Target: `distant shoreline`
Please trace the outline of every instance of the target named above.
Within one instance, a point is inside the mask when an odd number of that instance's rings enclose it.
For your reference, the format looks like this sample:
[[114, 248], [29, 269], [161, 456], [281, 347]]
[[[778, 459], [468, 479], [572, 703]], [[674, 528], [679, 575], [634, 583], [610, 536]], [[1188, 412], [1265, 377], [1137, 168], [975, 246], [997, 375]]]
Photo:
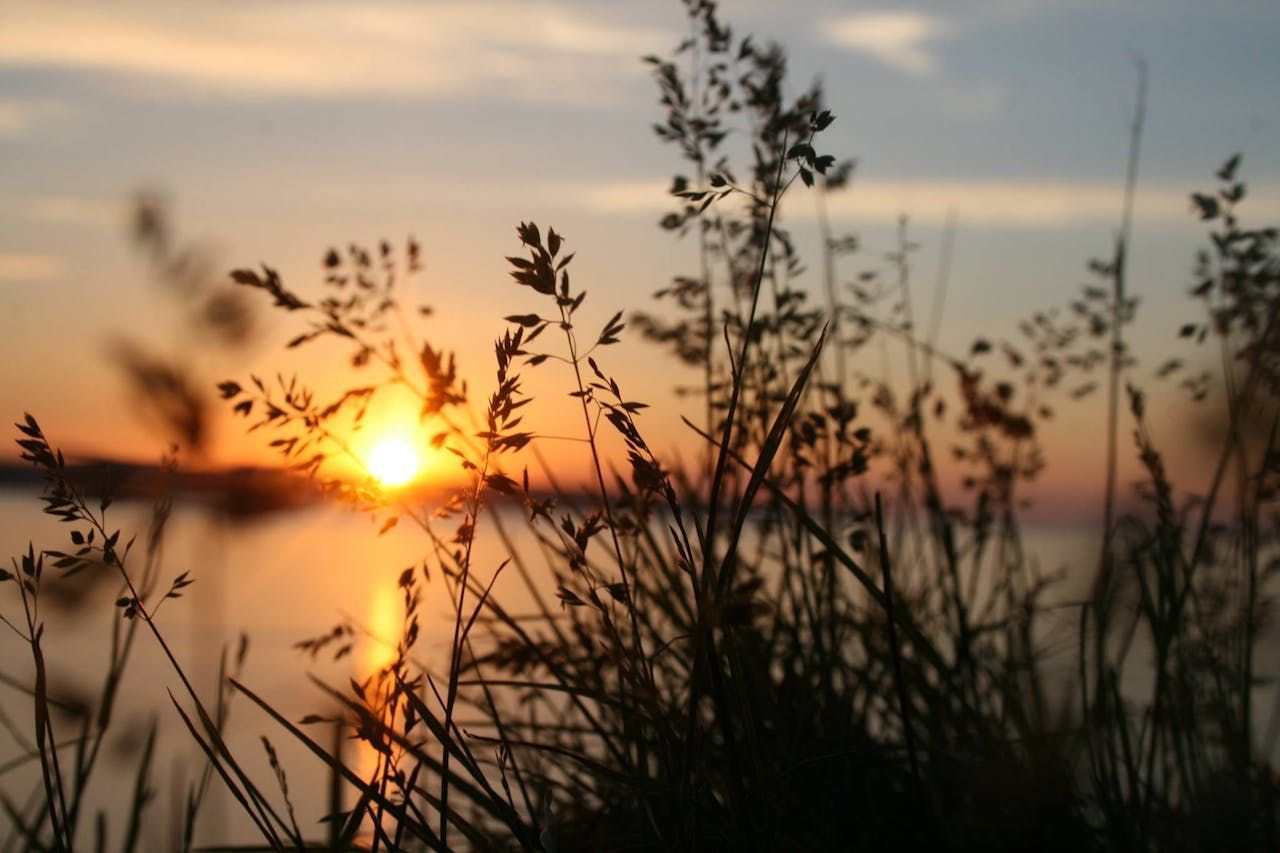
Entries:
[[[280, 469], [241, 467], [219, 471], [194, 471], [170, 470], [162, 466], [101, 459], [94, 459], [66, 465], [68, 479], [90, 495], [97, 496], [110, 493], [115, 500], [130, 502], [152, 500], [167, 491], [177, 501], [203, 504], [238, 517], [248, 517], [301, 508], [322, 502], [324, 498], [319, 489], [307, 480]], [[35, 466], [23, 463], [0, 463], [0, 490], [37, 490], [43, 482], [42, 472]]]
[[[285, 469], [244, 466], [217, 471], [171, 471], [159, 465], [100, 459], [91, 459], [66, 465], [70, 479], [89, 495], [100, 496], [109, 489], [114, 499], [123, 502], [149, 502], [166, 491], [179, 503], [199, 505], [237, 519], [245, 520], [322, 505], [330, 500], [323, 490], [309, 479]], [[0, 462], [0, 492], [37, 491], [43, 482], [40, 470], [26, 463]], [[1056, 512], [1047, 505], [1041, 505], [1039, 512], [1031, 511], [1032, 520], [1053, 525], [1088, 526], [1097, 522], [1091, 512]], [[560, 496], [548, 490], [535, 489], [533, 494], [538, 500], [555, 498], [561, 506], [571, 505], [582, 508], [591, 504], [592, 496], [579, 492]], [[447, 496], [447, 489], [424, 486], [412, 492], [412, 499], [426, 501], [433, 499], [443, 503]], [[488, 499], [494, 504], [518, 506], [523, 503], [519, 496], [507, 496], [495, 493]]]

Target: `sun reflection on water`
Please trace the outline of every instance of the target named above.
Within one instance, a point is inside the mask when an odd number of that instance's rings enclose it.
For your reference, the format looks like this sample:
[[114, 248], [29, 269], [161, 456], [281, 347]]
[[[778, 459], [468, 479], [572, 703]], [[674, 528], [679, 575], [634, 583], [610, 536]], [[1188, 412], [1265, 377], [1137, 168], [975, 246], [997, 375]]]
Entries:
[[[369, 603], [366, 624], [370, 633], [361, 661], [359, 680], [371, 679], [369, 697], [374, 697], [379, 674], [396, 660], [396, 647], [403, 617], [403, 603], [399, 588], [393, 583], [381, 581], [374, 586]], [[368, 779], [376, 771], [379, 758], [378, 752], [366, 743], [361, 743], [359, 747], [359, 770], [362, 777]]]

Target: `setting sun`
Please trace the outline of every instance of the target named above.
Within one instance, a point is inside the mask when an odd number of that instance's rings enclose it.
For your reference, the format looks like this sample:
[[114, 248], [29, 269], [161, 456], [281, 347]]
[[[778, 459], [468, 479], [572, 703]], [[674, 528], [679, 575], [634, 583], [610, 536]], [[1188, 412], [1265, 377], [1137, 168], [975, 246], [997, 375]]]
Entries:
[[368, 454], [366, 464], [369, 473], [385, 486], [393, 487], [403, 485], [413, 479], [417, 474], [421, 466], [421, 461], [417, 450], [406, 440], [399, 438], [390, 438], [381, 441], [374, 445]]

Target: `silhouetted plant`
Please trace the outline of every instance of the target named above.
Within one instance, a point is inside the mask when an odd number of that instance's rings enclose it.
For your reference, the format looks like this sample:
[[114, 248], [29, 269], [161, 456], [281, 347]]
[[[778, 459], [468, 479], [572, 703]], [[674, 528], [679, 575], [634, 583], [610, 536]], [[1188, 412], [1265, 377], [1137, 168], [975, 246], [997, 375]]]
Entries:
[[[661, 458], [643, 437], [643, 404], [629, 397], [605, 357], [626, 327], [620, 310], [593, 334], [578, 319], [588, 291], [572, 283], [565, 237], [522, 222], [510, 273], [528, 301], [496, 342], [492, 391], [478, 414], [452, 354], [415, 340], [399, 283], [419, 266], [419, 247], [332, 250], [323, 257], [324, 298], [293, 292], [271, 267], [230, 274], [306, 324], [288, 347], [330, 337], [345, 342], [364, 383], [327, 396], [297, 378], [222, 382], [222, 397], [294, 467], [390, 525], [404, 518], [422, 530], [428, 554], [398, 578], [406, 614], [391, 663], [340, 689], [314, 680], [340, 710], [292, 722], [240, 680], [229, 682], [356, 791], [355, 804], [329, 815], [331, 847], [526, 849], [1186, 849], [1274, 849], [1280, 793], [1269, 761], [1276, 735], [1254, 719], [1260, 680], [1256, 661], [1277, 569], [1276, 324], [1280, 277], [1276, 230], [1242, 227], [1237, 156], [1220, 169], [1221, 189], [1191, 199], [1212, 230], [1193, 291], [1208, 313], [1180, 334], [1220, 344], [1223, 382], [1192, 379], [1193, 395], [1222, 401], [1228, 431], [1204, 495], [1183, 497], [1167, 473], [1124, 333], [1137, 311], [1126, 270], [1142, 111], [1135, 113], [1125, 210], [1111, 259], [1089, 264], [1095, 280], [1064, 308], [1036, 312], [1007, 337], [985, 329], [960, 356], [937, 345], [937, 310], [922, 329], [912, 295], [915, 244], [903, 218], [893, 248], [843, 283], [841, 270], [862, 251], [856, 234], [837, 236], [821, 213], [824, 307], [811, 306], [796, 245], [782, 226], [783, 199], [795, 188], [822, 193], [847, 187], [853, 166], [814, 148], [833, 119], [817, 86], [790, 100], [783, 50], [736, 38], [707, 0], [686, 0], [690, 34], [670, 60], [648, 57], [667, 115], [657, 134], [677, 146], [692, 175], [676, 175], [664, 229], [697, 237], [699, 269], [657, 292], [677, 305], [675, 315], [636, 314], [631, 323], [699, 374], [705, 410], [687, 425], [705, 442], [706, 457], [687, 467]], [[1029, 486], [1046, 464], [1040, 434], [1055, 412], [1105, 387], [1108, 445], [1129, 424], [1143, 474], [1134, 511], [1122, 512], [1115, 449], [1103, 472], [1102, 540], [1095, 580], [1084, 602], [1051, 602], [1052, 574], [1042, 573], [1023, 540]], [[464, 486], [434, 513], [368, 478], [342, 479], [331, 466], [372, 399], [390, 386], [409, 388], [466, 475]], [[582, 416], [583, 488], [511, 475], [540, 436], [527, 426], [521, 371], [564, 368], [573, 422]], [[286, 811], [271, 807], [233, 760], [192, 690], [199, 723], [183, 718], [270, 847], [305, 846], [275, 747], [264, 744]], [[115, 554], [119, 538], [59, 484], [61, 463], [32, 421], [20, 426], [29, 458], [51, 474], [50, 511], [93, 526], [84, 546]], [[447, 661], [418, 659], [423, 584], [441, 584], [452, 601]], [[45, 748], [45, 812], [22, 832], [70, 846], [75, 826], [59, 797], [52, 751]], [[364, 775], [305, 731], [315, 724], [338, 725], [378, 757]], [[345, 621], [298, 647], [313, 658], [347, 656], [363, 630]], [[1050, 646], [1062, 611], [1076, 624], [1073, 684]], [[493, 584], [514, 573], [527, 590], [534, 612], [511, 613]], [[149, 592], [131, 586], [120, 607], [159, 636]], [[482, 523], [509, 549], [499, 566], [477, 566], [475, 544]], [[34, 601], [43, 557], [31, 548], [14, 578]], [[902, 355], [906, 376], [893, 381], [867, 354], [871, 344]], [[725, 144], [741, 129], [751, 156], [736, 166]], [[501, 504], [518, 500], [528, 515], [519, 535]], [[524, 544], [547, 558], [545, 573], [526, 561]], [[86, 555], [43, 552], [71, 569]], [[29, 618], [27, 635], [38, 661], [38, 632]]]

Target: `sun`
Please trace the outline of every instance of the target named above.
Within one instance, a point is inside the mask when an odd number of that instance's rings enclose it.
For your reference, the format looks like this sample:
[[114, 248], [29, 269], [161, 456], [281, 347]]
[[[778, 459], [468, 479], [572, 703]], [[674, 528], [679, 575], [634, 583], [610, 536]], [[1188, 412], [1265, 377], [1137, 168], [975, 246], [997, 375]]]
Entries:
[[366, 466], [370, 474], [384, 486], [395, 487], [406, 484], [418, 474], [421, 466], [420, 456], [412, 444], [401, 438], [388, 438], [380, 441], [371, 448], [366, 459]]

